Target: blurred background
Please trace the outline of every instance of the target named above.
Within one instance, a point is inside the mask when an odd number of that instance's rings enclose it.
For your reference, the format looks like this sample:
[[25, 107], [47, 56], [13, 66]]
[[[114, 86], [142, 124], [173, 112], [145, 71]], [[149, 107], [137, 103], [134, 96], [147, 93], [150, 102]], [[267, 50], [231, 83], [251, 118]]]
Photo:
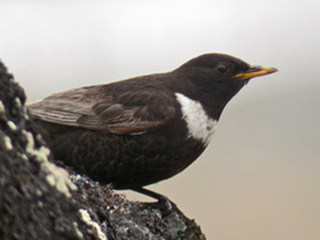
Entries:
[[[167, 196], [189, 217], [195, 219], [209, 239], [230, 240], [284, 239], [297, 240], [320, 240], [320, 81], [319, 77], [320, 49], [320, 0], [295, 1], [283, 0], [258, 1], [246, 0], [149, 1], [145, 0], [136, 1], [122, 0], [97, 1], [79, 0], [36, 1], [2, 0], [0, 5], [0, 57], [18, 82], [25, 88], [29, 102], [38, 100], [54, 92], [81, 86], [105, 83], [141, 75], [172, 70], [188, 60], [204, 53], [215, 52], [227, 53], [238, 57], [252, 64], [259, 64], [277, 67], [279, 72], [265, 77], [254, 79], [230, 102], [222, 115], [216, 134], [205, 152], [194, 164], [177, 176], [149, 187]], [[127, 198], [141, 200], [150, 200], [126, 190]]]

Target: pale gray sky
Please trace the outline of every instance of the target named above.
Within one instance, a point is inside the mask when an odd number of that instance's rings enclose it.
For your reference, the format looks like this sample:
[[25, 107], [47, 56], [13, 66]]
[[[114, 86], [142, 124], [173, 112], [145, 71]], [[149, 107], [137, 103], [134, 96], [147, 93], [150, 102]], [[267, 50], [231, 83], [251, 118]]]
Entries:
[[[213, 140], [204, 154], [190, 167], [178, 176], [150, 187], [168, 196], [190, 217], [195, 219], [200, 224], [208, 239], [231, 240], [281, 239], [300, 240], [320, 240], [320, 114], [319, 77], [320, 47], [320, 0], [296, 1], [283, 0], [257, 1], [249, 0], [239, 1], [235, 0], [219, 1], [212, 0], [182, 1], [163, 0], [159, 1], [131, 1], [127, 0], [99, 1], [38, 1], [34, 0], [24, 1], [1, 0], [0, 5], [0, 57], [27, 92], [29, 101], [40, 99], [52, 93], [69, 88], [115, 81], [139, 75], [172, 70], [193, 57], [209, 52], [221, 52], [236, 56], [252, 64], [270, 65], [279, 68], [279, 73], [253, 80], [233, 99], [224, 112]], [[128, 193], [129, 197], [142, 199], [138, 196]]]

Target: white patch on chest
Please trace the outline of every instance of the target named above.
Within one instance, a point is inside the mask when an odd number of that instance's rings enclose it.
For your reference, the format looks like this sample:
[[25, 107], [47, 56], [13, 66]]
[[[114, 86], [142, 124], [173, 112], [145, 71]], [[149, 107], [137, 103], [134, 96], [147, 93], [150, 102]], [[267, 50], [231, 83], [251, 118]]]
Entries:
[[207, 145], [211, 139], [211, 137], [215, 130], [217, 123], [217, 121], [209, 117], [206, 113], [202, 105], [197, 101], [191, 99], [180, 93], [175, 93], [176, 97], [178, 101], [181, 105], [182, 117], [186, 122], [188, 128], [189, 136], [201, 141]]

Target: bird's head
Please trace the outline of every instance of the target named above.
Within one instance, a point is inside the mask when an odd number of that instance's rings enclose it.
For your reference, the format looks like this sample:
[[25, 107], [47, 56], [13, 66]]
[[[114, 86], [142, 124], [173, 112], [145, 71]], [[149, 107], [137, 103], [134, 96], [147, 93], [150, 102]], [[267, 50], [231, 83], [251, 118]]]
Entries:
[[[185, 93], [192, 98], [198, 98], [203, 104], [214, 105], [215, 109], [220, 109], [221, 111], [228, 101], [252, 78], [272, 73], [277, 71], [276, 68], [260, 66], [253, 66], [237, 58], [223, 54], [205, 54], [190, 60], [179, 68], [176, 71], [179, 77], [187, 80], [188, 84], [193, 85], [193, 88], [185, 88], [188, 89], [193, 89], [196, 91]], [[192, 96], [194, 92], [197, 96]]]
[[222, 54], [205, 54], [191, 60], [181, 66], [178, 70], [182, 70], [186, 72], [190, 79], [198, 86], [204, 86], [205, 88], [218, 87], [219, 84], [226, 85], [244, 85], [252, 78], [272, 73], [277, 71], [276, 68], [261, 66], [252, 66], [245, 62], [240, 59], [228, 55]]

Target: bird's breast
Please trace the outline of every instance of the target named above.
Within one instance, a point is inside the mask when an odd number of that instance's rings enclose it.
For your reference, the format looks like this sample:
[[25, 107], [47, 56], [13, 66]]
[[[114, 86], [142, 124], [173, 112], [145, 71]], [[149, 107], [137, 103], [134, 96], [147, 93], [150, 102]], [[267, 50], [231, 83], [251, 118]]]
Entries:
[[201, 103], [190, 98], [180, 93], [175, 93], [177, 100], [181, 106], [182, 118], [186, 123], [188, 131], [188, 136], [200, 141], [206, 146], [209, 142], [216, 128], [218, 121], [208, 116]]

